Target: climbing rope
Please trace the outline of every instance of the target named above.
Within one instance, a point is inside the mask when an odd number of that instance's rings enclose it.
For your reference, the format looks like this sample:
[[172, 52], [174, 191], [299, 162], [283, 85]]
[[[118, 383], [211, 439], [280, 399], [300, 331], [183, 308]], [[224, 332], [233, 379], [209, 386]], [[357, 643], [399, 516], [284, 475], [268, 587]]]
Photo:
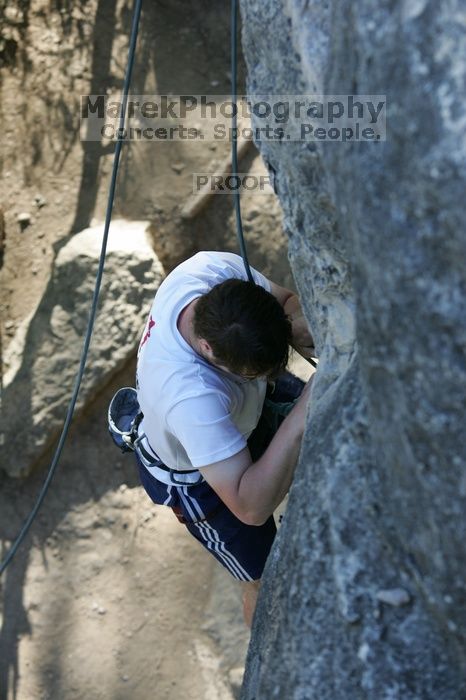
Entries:
[[[238, 5], [237, 0], [231, 0], [231, 98], [233, 107], [232, 114], [232, 176], [235, 177], [238, 173], [237, 142], [238, 138], [237, 133], [237, 27]], [[240, 193], [237, 186], [233, 192], [235, 208], [237, 236], [239, 246], [245, 269], [250, 282], [254, 282], [247, 256], [247, 254], [243, 231], [240, 204]], [[311, 358], [305, 358], [313, 367], [317, 367], [317, 363]]]
[[134, 7], [126, 73], [125, 76], [119, 121], [118, 139], [115, 147], [112, 172], [106, 212], [104, 231], [89, 320], [80, 359], [80, 363], [62, 432], [45, 481], [34, 506], [23, 526], [17, 538], [0, 566], [0, 576], [10, 563], [28, 532], [41, 506], [49, 487], [57, 467], [73, 416], [84, 372], [94, 325], [105, 261], [110, 223], [113, 207], [120, 156], [123, 143], [127, 103], [134, 60], [142, 4], [142, 0], [135, 0]]
[[[233, 107], [232, 122], [232, 177], [237, 176], [238, 170], [237, 143], [238, 138], [237, 135], [237, 26], [238, 4], [237, 0], [231, 0], [231, 98]], [[239, 188], [237, 187], [233, 191], [236, 219], [237, 237], [247, 276], [250, 282], [254, 282], [248, 260], [242, 225]]]

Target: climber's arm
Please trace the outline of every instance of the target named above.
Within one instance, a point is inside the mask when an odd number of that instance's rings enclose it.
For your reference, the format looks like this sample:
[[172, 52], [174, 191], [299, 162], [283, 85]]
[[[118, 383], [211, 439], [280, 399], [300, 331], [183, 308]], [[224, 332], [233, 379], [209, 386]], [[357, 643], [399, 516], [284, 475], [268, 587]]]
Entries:
[[265, 452], [254, 464], [247, 447], [228, 459], [200, 468], [200, 472], [225, 504], [241, 521], [251, 525], [261, 525], [267, 520], [284, 498], [291, 484], [299, 452], [304, 426], [307, 402], [311, 384], [310, 379], [295, 406], [282, 423]]
[[314, 342], [309, 330], [306, 320], [304, 316], [298, 296], [290, 290], [271, 282], [271, 292], [283, 307], [285, 312], [291, 320], [293, 336], [293, 346], [299, 353], [305, 357], [313, 356], [314, 350]]

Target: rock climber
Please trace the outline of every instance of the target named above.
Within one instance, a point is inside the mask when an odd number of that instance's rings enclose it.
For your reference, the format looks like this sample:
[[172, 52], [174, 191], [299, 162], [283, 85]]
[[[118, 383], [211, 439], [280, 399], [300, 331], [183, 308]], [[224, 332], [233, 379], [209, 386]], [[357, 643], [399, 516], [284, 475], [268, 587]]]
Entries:
[[251, 269], [255, 283], [248, 281], [241, 256], [224, 252], [200, 252], [176, 267], [166, 278], [157, 291], [139, 347], [137, 369], [137, 397], [143, 416], [138, 425], [137, 452], [141, 482], [153, 502], [170, 506], [189, 531], [243, 586], [244, 621], [250, 626], [256, 602], [261, 575], [276, 532], [273, 512], [285, 497], [291, 483], [299, 452], [311, 382], [306, 385], [285, 370], [291, 344], [305, 356], [311, 356], [313, 343], [297, 297], [293, 292], [272, 282], [256, 270]]

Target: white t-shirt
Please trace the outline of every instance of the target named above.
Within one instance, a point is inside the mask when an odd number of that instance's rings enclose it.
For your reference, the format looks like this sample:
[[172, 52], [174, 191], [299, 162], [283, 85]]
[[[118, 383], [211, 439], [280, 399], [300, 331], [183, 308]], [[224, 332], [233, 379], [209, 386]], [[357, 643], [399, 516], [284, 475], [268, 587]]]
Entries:
[[[137, 373], [138, 400], [144, 416], [138, 431], [146, 435], [151, 448], [168, 467], [181, 471], [206, 466], [232, 456], [245, 447], [249, 436], [257, 424], [262, 410], [266, 389], [266, 379], [247, 380], [212, 366], [187, 343], [177, 328], [177, 319], [184, 307], [219, 283], [231, 278], [247, 279], [242, 258], [234, 253], [200, 252], [176, 267], [166, 278], [158, 289], [139, 347]], [[255, 281], [267, 290], [271, 290], [270, 281], [256, 270], [251, 269]]]

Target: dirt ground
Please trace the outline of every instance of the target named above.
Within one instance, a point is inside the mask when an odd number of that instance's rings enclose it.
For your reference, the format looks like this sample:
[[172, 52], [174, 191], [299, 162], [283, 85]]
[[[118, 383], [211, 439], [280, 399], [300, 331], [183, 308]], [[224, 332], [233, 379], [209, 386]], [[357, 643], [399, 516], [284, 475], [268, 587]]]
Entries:
[[[154, 507], [140, 487], [131, 455], [121, 455], [106, 434], [106, 409], [113, 391], [120, 386], [134, 384], [134, 362], [102, 390], [99, 399], [74, 423], [58, 469], [44, 505], [18, 555], [0, 582], [0, 700], [173, 700], [182, 696], [198, 700], [229, 700], [237, 696], [248, 638], [242, 619], [238, 586], [188, 534], [169, 511]], [[79, 140], [79, 95], [111, 93], [121, 87], [132, 6], [123, 0], [52, 0], [14, 0], [0, 6], [0, 116], [2, 132], [0, 159], [0, 356], [23, 318], [37, 306], [59, 248], [76, 232], [104, 216], [112, 157], [110, 149], [101, 143], [85, 144]], [[237, 250], [231, 197], [216, 197], [198, 218], [185, 223], [179, 212], [191, 193], [191, 172], [211, 171], [229, 149], [229, 144], [172, 143], [127, 144], [123, 151], [115, 213], [128, 219], [150, 219], [155, 249], [167, 272], [182, 259], [199, 249]], [[229, 93], [228, 10], [220, 3], [176, 1], [144, 5], [132, 93]], [[277, 198], [257, 196], [243, 199], [244, 228], [251, 262], [280, 284], [293, 287]], [[0, 469], [0, 531], [3, 557], [30, 510], [42, 484], [50, 453], [25, 481], [9, 480]], [[241, 164], [242, 171], [266, 170], [254, 148]], [[302, 362], [298, 371], [308, 375], [308, 366]], [[21, 214], [28, 214], [28, 224], [17, 221]]]

